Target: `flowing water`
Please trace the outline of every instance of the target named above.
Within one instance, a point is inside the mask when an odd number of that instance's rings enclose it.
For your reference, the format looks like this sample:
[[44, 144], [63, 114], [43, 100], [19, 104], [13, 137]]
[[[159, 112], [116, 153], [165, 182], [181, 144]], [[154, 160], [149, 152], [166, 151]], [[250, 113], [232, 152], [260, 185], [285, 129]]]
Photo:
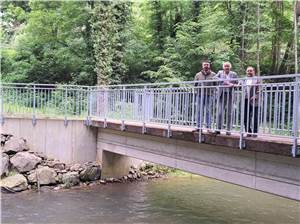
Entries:
[[29, 192], [14, 194], [3, 194], [1, 199], [2, 207], [1, 211], [2, 223], [125, 223], [185, 223], [199, 223], [203, 224], [210, 223], [259, 223], [284, 224], [293, 223], [300, 224], [300, 202], [268, 194], [202, 177], [192, 175], [183, 177], [171, 177], [154, 181], [117, 184], [98, 185], [87, 189], [74, 189], [55, 192], [49, 191], [37, 193]]

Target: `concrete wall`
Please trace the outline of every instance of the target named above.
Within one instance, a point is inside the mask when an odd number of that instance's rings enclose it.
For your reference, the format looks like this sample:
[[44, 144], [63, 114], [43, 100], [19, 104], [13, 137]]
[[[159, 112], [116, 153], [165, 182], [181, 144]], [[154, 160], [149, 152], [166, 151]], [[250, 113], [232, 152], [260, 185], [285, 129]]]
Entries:
[[227, 147], [204, 144], [200, 144], [184, 141], [151, 136], [105, 129], [99, 129], [97, 148], [98, 154], [101, 154], [103, 150], [156, 163], [176, 168], [193, 173], [255, 189], [275, 194], [294, 199], [300, 200], [300, 158], [295, 158], [264, 153], [241, 150], [234, 150]]
[[27, 118], [5, 118], [5, 123], [1, 126], [1, 133], [9, 133], [18, 137], [22, 137], [26, 139], [31, 150], [35, 151], [42, 152], [48, 156], [58, 159], [64, 162], [79, 162], [96, 161], [97, 128], [88, 127], [84, 125], [83, 120], [69, 120], [68, 125], [64, 126], [64, 120], [60, 119], [38, 119], [36, 125], [34, 126], [31, 119]]

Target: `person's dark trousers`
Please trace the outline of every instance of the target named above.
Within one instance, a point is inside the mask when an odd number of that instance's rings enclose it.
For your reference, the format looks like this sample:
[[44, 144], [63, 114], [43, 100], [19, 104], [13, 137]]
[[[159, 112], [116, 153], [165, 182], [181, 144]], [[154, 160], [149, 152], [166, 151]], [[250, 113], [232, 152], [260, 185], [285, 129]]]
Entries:
[[[197, 127], [200, 128], [200, 118], [202, 115], [202, 123], [204, 123], [203, 117], [205, 113], [205, 120], [206, 128], [210, 129], [211, 127], [211, 116], [210, 114], [211, 112], [212, 96], [211, 96], [207, 94], [205, 96], [203, 93], [203, 99], [201, 99], [201, 95], [198, 96], [198, 102], [197, 100], [198, 105], [197, 120]], [[202, 102], [203, 110], [203, 114], [201, 114], [200, 107], [200, 106]]]
[[244, 122], [245, 130], [249, 133], [257, 133], [258, 131], [258, 106], [252, 105], [247, 98], [246, 100], [245, 98], [244, 115]]
[[230, 131], [232, 126], [232, 116], [233, 110], [232, 112], [233, 104], [233, 93], [232, 89], [226, 88], [225, 89], [224, 87], [223, 92], [219, 98], [218, 109], [218, 117], [217, 126], [218, 130], [224, 129], [223, 128], [224, 119], [226, 118], [226, 131]]

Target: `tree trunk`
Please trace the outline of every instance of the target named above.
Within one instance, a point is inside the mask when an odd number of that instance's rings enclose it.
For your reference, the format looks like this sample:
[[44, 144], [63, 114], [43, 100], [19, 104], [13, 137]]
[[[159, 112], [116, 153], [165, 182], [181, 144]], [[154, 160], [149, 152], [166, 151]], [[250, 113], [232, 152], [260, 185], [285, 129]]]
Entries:
[[281, 0], [279, 1], [272, 2], [273, 6], [274, 25], [275, 29], [275, 34], [272, 41], [272, 54], [271, 52], [272, 58], [271, 72], [272, 74], [276, 74], [278, 73], [280, 57], [281, 44], [281, 40], [280, 36], [282, 31], [282, 25], [281, 20], [283, 13], [283, 1]]
[[192, 13], [193, 17], [193, 21], [196, 22], [198, 21], [198, 17], [200, 14], [200, 6], [201, 2], [198, 0], [193, 0], [193, 8]]

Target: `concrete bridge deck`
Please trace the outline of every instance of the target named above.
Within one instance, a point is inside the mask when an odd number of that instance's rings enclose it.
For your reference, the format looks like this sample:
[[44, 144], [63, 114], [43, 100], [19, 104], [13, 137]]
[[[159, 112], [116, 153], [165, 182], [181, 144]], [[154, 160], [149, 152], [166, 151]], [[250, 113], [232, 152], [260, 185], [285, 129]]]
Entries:
[[[168, 124], [164, 125], [155, 123], [147, 123], [145, 127], [146, 129], [144, 132], [143, 128], [143, 124], [140, 122], [126, 121], [123, 128], [122, 123], [120, 120], [107, 119], [105, 122], [103, 119], [93, 119], [91, 125], [91, 126], [101, 128], [106, 128], [110, 129], [115, 130], [147, 135], [161, 137], [165, 138], [169, 138], [191, 142], [199, 142], [199, 132], [194, 129], [196, 128], [181, 126], [171, 126], [170, 129], [171, 132], [168, 135]], [[293, 142], [291, 138], [266, 135], [261, 134], [257, 137], [245, 137], [244, 140], [244, 150], [275, 154], [285, 156], [291, 156], [291, 149], [293, 145]], [[230, 150], [234, 150], [239, 149], [240, 134], [235, 132], [234, 132], [229, 136], [224, 133], [218, 134], [218, 135], [204, 131], [203, 134], [201, 144], [207, 144], [219, 146], [226, 146]]]

